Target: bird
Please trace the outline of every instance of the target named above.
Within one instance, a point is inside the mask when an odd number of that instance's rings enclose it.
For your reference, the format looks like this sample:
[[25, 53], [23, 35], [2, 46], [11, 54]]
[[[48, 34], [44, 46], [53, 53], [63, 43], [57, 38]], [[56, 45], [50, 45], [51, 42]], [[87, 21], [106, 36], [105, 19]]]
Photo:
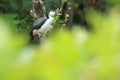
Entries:
[[38, 32], [38, 34], [39, 38], [43, 38], [46, 34], [51, 28], [51, 24], [53, 23], [54, 19], [55, 15], [56, 17], [56, 12], [54, 11], [50, 11], [49, 14], [48, 18], [45, 22], [41, 27]]
[[31, 38], [29, 39], [33, 40], [36, 35], [37, 37], [38, 31], [45, 22], [47, 19], [47, 17], [45, 16], [43, 17], [42, 17], [35, 21], [32, 27], [30, 32], [30, 36]]
[[56, 17], [56, 12], [54, 11], [50, 11], [48, 17], [48, 19], [46, 16], [42, 17], [35, 21], [34, 26], [33, 24], [32, 28], [30, 32], [31, 40], [33, 40], [36, 35], [39, 39], [44, 38], [42, 37], [46, 35], [46, 33], [50, 30], [51, 24], [53, 23], [54, 19], [55, 15]]

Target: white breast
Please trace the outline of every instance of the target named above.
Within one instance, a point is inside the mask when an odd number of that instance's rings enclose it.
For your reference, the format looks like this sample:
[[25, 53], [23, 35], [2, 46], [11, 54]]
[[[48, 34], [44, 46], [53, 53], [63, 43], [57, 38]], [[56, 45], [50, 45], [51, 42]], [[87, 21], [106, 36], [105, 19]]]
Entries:
[[41, 27], [39, 30], [40, 33], [45, 34], [50, 30], [50, 27], [53, 21], [53, 18], [49, 18]]

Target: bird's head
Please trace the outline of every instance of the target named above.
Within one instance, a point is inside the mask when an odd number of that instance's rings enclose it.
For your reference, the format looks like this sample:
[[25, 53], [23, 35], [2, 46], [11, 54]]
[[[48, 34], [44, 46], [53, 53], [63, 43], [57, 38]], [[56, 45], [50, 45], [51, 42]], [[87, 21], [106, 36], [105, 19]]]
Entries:
[[61, 16], [62, 14], [54, 11], [50, 11], [49, 13], [49, 17]]
[[54, 11], [50, 11], [49, 13], [49, 17], [54, 17], [56, 14], [56, 12]]

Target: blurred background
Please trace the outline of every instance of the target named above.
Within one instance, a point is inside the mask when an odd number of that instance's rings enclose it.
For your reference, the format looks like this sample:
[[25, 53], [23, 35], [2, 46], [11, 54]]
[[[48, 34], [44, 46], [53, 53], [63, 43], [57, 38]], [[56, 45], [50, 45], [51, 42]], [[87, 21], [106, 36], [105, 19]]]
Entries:
[[[0, 80], [120, 80], [120, 0], [43, 0], [44, 5], [46, 9], [46, 15], [51, 10], [56, 10], [61, 7], [64, 2], [70, 2], [70, 6], [68, 6], [66, 10], [69, 14], [63, 19], [58, 19], [54, 22], [52, 31], [42, 44], [37, 43], [30, 43], [29, 40], [30, 38], [29, 33], [34, 22], [34, 19], [30, 15], [30, 11], [32, 8], [32, 0], [0, 0]], [[66, 23], [65, 21], [67, 16], [69, 17]]]

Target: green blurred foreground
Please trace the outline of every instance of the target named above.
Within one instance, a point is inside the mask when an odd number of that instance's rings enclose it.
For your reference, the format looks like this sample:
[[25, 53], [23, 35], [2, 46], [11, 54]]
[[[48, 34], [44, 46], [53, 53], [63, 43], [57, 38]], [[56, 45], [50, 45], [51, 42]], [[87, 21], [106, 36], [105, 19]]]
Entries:
[[72, 33], [64, 30], [60, 30], [49, 38], [49, 39], [45, 40], [43, 44], [40, 46], [26, 46], [28, 39], [26, 36], [21, 36], [14, 33], [15, 32], [9, 29], [10, 28], [2, 18], [0, 18], [0, 80], [120, 80], [120, 13], [117, 7], [115, 7], [107, 16], [105, 15], [101, 15], [98, 13], [94, 12], [90, 12], [88, 16], [88, 20], [91, 24], [93, 27], [93, 32], [88, 32], [83, 29], [75, 28], [73, 29]]

